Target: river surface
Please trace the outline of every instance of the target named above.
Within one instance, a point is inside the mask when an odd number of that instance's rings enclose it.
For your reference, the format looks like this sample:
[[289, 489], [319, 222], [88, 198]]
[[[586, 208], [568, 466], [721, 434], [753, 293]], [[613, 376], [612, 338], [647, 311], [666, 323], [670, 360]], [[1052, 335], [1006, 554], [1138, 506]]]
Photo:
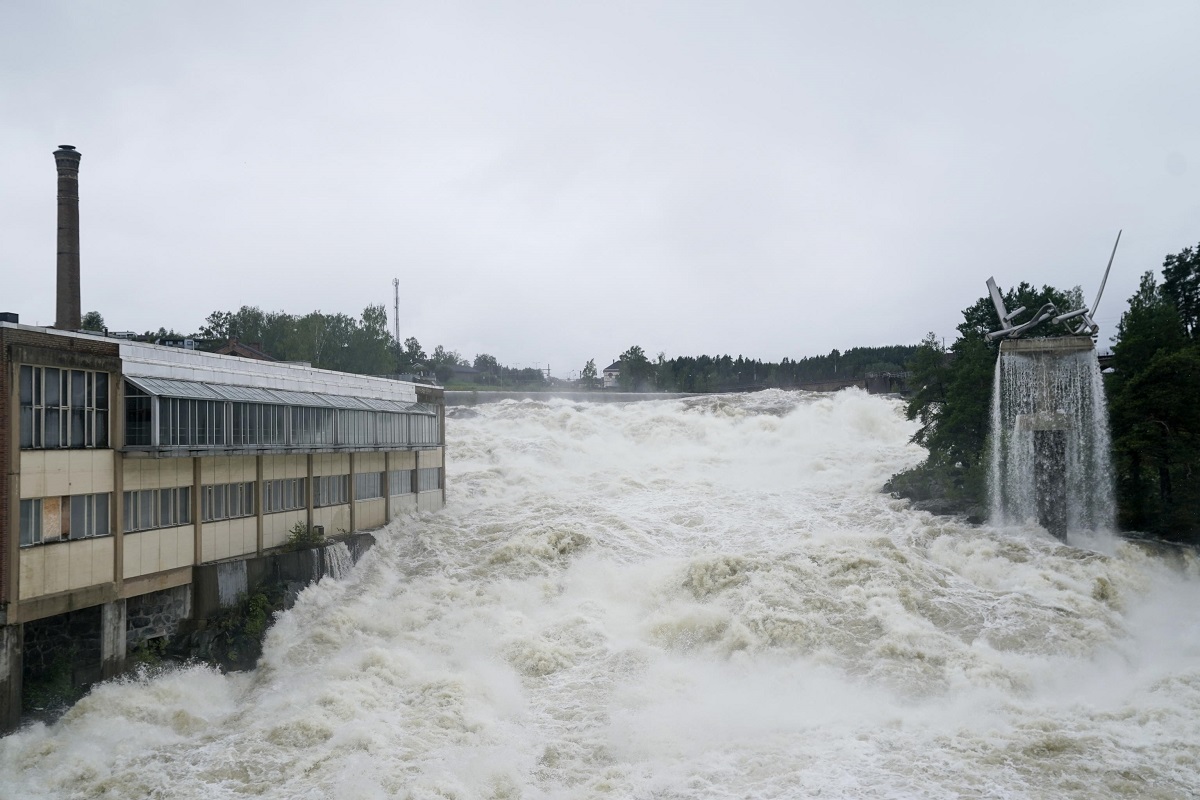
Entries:
[[777, 392], [592, 406], [560, 400], [500, 403], [449, 419], [449, 508], [396, 521], [349, 577], [310, 587], [270, 631], [259, 669], [234, 676], [195, 666], [99, 686], [54, 725], [34, 724], [0, 742], [0, 797], [18, 798], [1191, 798], [1200, 795], [1200, 572], [1194, 559], [1166, 558], [1100, 533], [1062, 545], [1041, 530], [974, 527], [920, 513], [878, 492], [885, 479], [923, 457], [897, 402], [847, 390], [832, 396]]

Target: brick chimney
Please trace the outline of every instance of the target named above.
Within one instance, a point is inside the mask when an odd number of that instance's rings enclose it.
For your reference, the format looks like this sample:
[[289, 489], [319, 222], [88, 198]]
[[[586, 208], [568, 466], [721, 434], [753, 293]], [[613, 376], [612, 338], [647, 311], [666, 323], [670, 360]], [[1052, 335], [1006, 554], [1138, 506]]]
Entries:
[[54, 153], [58, 175], [57, 291], [55, 328], [72, 331], [81, 329], [79, 218], [78, 172], [81, 154], [71, 145], [61, 145]]

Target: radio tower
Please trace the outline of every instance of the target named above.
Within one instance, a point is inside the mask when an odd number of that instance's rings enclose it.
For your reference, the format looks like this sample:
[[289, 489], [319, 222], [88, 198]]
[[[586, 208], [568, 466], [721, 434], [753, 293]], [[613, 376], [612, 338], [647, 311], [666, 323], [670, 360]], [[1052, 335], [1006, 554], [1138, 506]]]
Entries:
[[399, 282], [398, 278], [393, 278], [394, 296], [394, 309], [395, 331], [395, 340], [398, 346], [401, 344], [400, 339], [399, 310]]

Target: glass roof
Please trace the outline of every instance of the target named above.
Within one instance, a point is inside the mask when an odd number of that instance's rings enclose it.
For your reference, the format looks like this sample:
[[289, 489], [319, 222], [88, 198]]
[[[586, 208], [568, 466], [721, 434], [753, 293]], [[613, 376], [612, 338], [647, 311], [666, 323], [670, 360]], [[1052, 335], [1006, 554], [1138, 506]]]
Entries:
[[225, 400], [295, 406], [336, 408], [426, 414], [436, 414], [433, 406], [391, 400], [263, 388], [206, 383], [174, 379], [154, 378], [139, 376], [125, 376], [125, 380], [149, 394], [160, 397], [213, 400]]

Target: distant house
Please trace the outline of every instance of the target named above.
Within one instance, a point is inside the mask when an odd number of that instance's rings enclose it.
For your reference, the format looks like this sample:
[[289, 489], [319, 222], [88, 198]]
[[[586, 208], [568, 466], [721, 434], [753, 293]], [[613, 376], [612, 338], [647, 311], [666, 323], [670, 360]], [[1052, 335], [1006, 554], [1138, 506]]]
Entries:
[[621, 361], [617, 360], [603, 370], [602, 375], [602, 387], [606, 389], [615, 388], [619, 385], [619, 381], [621, 366]]
[[213, 351], [217, 354], [230, 355], [259, 360], [274, 361], [278, 360], [261, 349], [261, 342], [244, 343], [235, 337], [230, 337], [227, 344]]

